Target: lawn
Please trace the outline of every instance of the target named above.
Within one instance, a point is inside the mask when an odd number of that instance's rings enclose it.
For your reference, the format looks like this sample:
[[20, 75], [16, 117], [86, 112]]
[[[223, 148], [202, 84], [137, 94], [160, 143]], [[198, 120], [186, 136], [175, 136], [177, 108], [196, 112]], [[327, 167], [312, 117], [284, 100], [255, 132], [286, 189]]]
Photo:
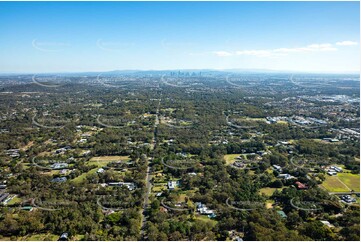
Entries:
[[129, 157], [130, 156], [102, 156], [98, 157], [94, 157], [89, 160], [88, 165], [97, 165], [98, 168], [105, 166], [109, 163], [115, 161], [122, 161], [127, 162], [131, 160]]
[[264, 118], [257, 118], [245, 117], [242, 119], [253, 121], [261, 121], [265, 122], [268, 121]]
[[320, 185], [330, 192], [349, 192], [350, 190], [339, 180], [338, 176], [326, 176], [326, 180]]
[[228, 154], [224, 156], [224, 158], [226, 162], [227, 165], [233, 164], [232, 163], [236, 160], [234, 159], [242, 154]]
[[128, 161], [130, 160], [129, 156], [100, 156], [98, 157], [94, 157], [90, 159], [90, 162], [106, 162], [117, 161], [121, 160], [124, 161]]
[[276, 122], [278, 123], [276, 124], [281, 124], [286, 125], [289, 123], [286, 121], [281, 120]]
[[276, 190], [280, 190], [281, 192], [282, 188], [276, 188], [264, 187], [266, 188], [261, 188], [259, 192], [261, 195], [262, 193], [265, 194], [267, 196], [272, 196], [273, 194]]
[[272, 209], [273, 208], [273, 204], [276, 202], [273, 200], [267, 200], [266, 203], [266, 208], [268, 209]]
[[211, 222], [211, 223], [214, 227], [217, 223], [217, 221], [212, 219], [205, 215], [196, 215], [196, 219], [201, 220], [205, 222]]
[[155, 185], [153, 186], [152, 187], [152, 192], [159, 192], [163, 191], [167, 189], [166, 185], [157, 185], [159, 186]]
[[14, 197], [14, 198], [10, 200], [7, 204], [8, 205], [20, 204], [22, 201], [22, 199], [17, 196]]
[[273, 169], [271, 168], [269, 168], [265, 171], [269, 174], [273, 174]]
[[360, 192], [360, 174], [344, 173], [338, 173], [337, 177], [351, 189], [357, 192]]
[[113, 161], [117, 161], [121, 160], [124, 161], [128, 161], [130, 160], [129, 156], [102, 156], [98, 157], [95, 157], [91, 158], [87, 164], [88, 165], [97, 165], [97, 167], [86, 172], [77, 177], [72, 180], [73, 182], [78, 183], [82, 182], [86, 177], [89, 174], [95, 173], [99, 168], [105, 166], [109, 163]]
[[248, 174], [251, 175], [255, 175], [255, 171], [253, 170], [248, 170]]
[[59, 235], [56, 235], [48, 233], [40, 233], [38, 234], [28, 235], [23, 237], [19, 237], [17, 238], [18, 240], [35, 241], [47, 241], [45, 240], [52, 241], [57, 241], [59, 239]]
[[74, 235], [72, 239], [75, 241], [79, 241], [81, 240], [86, 236], [84, 235], [75, 235], [75, 237]]
[[85, 179], [88, 174], [91, 174], [96, 172], [99, 168], [98, 167], [93, 169], [92, 169], [87, 172], [82, 173], [81, 175], [71, 180], [72, 181], [76, 183], [80, 183], [81, 182]]

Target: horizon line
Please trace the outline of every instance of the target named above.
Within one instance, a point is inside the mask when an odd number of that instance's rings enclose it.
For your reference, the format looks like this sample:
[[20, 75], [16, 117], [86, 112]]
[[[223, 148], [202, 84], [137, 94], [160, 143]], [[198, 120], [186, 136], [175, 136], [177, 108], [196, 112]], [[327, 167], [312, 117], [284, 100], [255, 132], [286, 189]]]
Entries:
[[211, 68], [194, 68], [196, 69], [188, 68], [176, 69], [170, 68], [172, 69], [116, 69], [104, 71], [63, 71], [41, 72], [0, 72], [0, 75], [21, 75], [52, 74], [72, 74], [93, 73], [97, 73], [120, 72], [143, 72], [152, 71], [156, 72], [169, 71], [207, 71], [230, 72], [241, 72], [266, 73], [270, 72], [277, 73], [285, 73], [320, 74], [360, 74], [360, 70], [338, 71], [313, 71], [291, 70], [277, 70], [273, 69], [249, 68], [245, 69], [239, 68], [229, 68], [225, 69]]

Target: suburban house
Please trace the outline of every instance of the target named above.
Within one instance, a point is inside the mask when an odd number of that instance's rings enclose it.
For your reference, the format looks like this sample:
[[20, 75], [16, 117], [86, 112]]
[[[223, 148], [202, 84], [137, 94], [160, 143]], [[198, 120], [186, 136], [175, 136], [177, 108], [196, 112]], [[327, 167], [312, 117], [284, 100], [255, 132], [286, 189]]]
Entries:
[[66, 182], [67, 180], [67, 178], [65, 177], [57, 177], [51, 180], [53, 182], [58, 182], [58, 183], [62, 182]]
[[358, 201], [354, 198], [350, 196], [352, 195], [344, 195], [340, 197], [342, 202], [347, 203], [352, 203]]
[[4, 203], [5, 205], [5, 202], [9, 196], [9, 193], [4, 193], [0, 195], [0, 203], [3, 204]]
[[198, 212], [203, 215], [207, 215], [209, 218], [213, 218], [216, 217], [216, 216], [213, 210], [210, 209], [205, 205], [200, 202], [196, 202], [195, 204], [197, 209], [196, 208], [197, 212]]
[[330, 167], [326, 170], [328, 175], [333, 176], [333, 175], [337, 175], [337, 173], [342, 172], [343, 172], [342, 168], [336, 166], [332, 166]]
[[275, 165], [273, 165], [273, 167], [276, 171], [281, 172], [282, 172], [282, 170], [281, 166]]
[[68, 241], [69, 240], [68, 235], [68, 233], [64, 233], [59, 237], [58, 241]]
[[129, 189], [127, 190], [131, 190], [131, 191], [135, 189], [136, 187], [134, 183], [130, 182], [109, 182], [108, 185], [111, 186], [125, 186]]
[[296, 184], [298, 189], [307, 189], [308, 187], [308, 186], [298, 181], [294, 183]]
[[178, 187], [180, 183], [178, 182], [180, 181], [168, 181], [168, 188], [169, 190], [173, 190], [177, 187]]
[[51, 165], [50, 168], [55, 169], [60, 169], [67, 168], [68, 167], [68, 163], [55, 163]]
[[291, 174], [280, 174], [276, 177], [278, 178], [281, 178], [286, 180], [295, 178], [296, 177], [289, 175]]
[[97, 171], [97, 173], [104, 173], [106, 171], [102, 168], [99, 168]]
[[321, 223], [330, 228], [334, 227], [334, 225], [333, 225], [328, 221], [320, 221]]

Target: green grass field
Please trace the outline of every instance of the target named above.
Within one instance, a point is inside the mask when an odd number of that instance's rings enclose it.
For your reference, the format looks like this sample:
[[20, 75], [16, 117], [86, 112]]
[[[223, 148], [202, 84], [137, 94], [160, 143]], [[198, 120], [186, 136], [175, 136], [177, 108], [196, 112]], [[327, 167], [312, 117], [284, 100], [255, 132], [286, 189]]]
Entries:
[[98, 167], [93, 169], [92, 169], [87, 172], [82, 173], [81, 175], [71, 180], [72, 181], [76, 183], [80, 183], [81, 182], [85, 179], [88, 174], [91, 174], [96, 172], [99, 168]]
[[277, 124], [287, 125], [289, 123], [286, 121], [280, 120], [282, 121], [277, 121]]
[[327, 176], [325, 181], [320, 185], [330, 192], [349, 192], [350, 190], [339, 180], [338, 176]]
[[208, 216], [204, 215], [196, 215], [196, 219], [201, 220], [205, 222], [210, 222], [214, 227], [217, 223], [217, 221], [209, 218]]
[[86, 177], [88, 174], [92, 174], [96, 172], [99, 168], [105, 166], [109, 163], [113, 161], [117, 161], [121, 160], [125, 162], [129, 161], [130, 160], [129, 156], [101, 156], [99, 157], [95, 157], [91, 158], [87, 164], [88, 165], [96, 165], [97, 167], [86, 172], [77, 177], [72, 180], [73, 182], [78, 183], [82, 182]]
[[[60, 235], [58, 235], [47, 233], [41, 233], [37, 234], [29, 235], [21, 237], [17, 237], [18, 240], [31, 241], [56, 241], [58, 240]], [[76, 241], [80, 240], [84, 238], [84, 235], [76, 235], [71, 239], [74, 239]]]
[[14, 197], [14, 198], [10, 200], [7, 204], [8, 205], [20, 204], [22, 201], [22, 199], [17, 196]]
[[56, 241], [58, 240], [60, 235], [56, 235], [48, 233], [41, 233], [37, 234], [29, 235], [22, 237], [18, 237], [18, 240], [33, 241], [46, 241], [44, 240], [52, 241]]
[[152, 186], [152, 192], [156, 192], [154, 193], [160, 192], [166, 190], [167, 190], [166, 184], [164, 185], [156, 186]]
[[259, 192], [261, 195], [262, 193], [265, 194], [267, 196], [272, 196], [275, 191], [277, 190], [281, 191], [283, 189], [281, 188], [276, 188], [264, 187], [266, 188], [261, 188]]
[[224, 156], [224, 158], [226, 162], [227, 165], [229, 165], [233, 163], [234, 162], [236, 157], [240, 156], [240, 154], [228, 154]]
[[92, 162], [97, 162], [106, 164], [112, 161], [117, 161], [121, 160], [124, 161], [128, 161], [130, 160], [129, 156], [100, 156], [98, 157], [94, 157], [89, 160], [89, 162], [94, 163]]
[[337, 175], [340, 180], [344, 183], [351, 189], [355, 191], [360, 192], [360, 174], [344, 173], [340, 173]]
[[335, 176], [326, 176], [326, 180], [320, 185], [330, 192], [348, 192], [351, 190], [358, 192], [360, 191], [360, 176], [359, 174], [355, 174], [349, 173], [343, 172], [345, 173], [339, 173]]

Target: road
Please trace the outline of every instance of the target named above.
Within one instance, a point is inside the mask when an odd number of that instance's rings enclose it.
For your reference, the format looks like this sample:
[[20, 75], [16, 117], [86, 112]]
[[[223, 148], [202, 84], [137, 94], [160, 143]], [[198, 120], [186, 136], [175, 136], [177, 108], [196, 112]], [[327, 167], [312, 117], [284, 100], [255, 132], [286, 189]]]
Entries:
[[[144, 214], [149, 205], [149, 198], [151, 191], [151, 179], [152, 177], [151, 172], [150, 161], [155, 157], [148, 157], [146, 163], [147, 161], [147, 169], [146, 176], [145, 181], [146, 179], [146, 193], [144, 197], [143, 207], [141, 210], [141, 231], [140, 235], [142, 240], [144, 240], [145, 232], [146, 217]], [[152, 144], [152, 150], [156, 149], [157, 143], [157, 128], [159, 124], [159, 110], [161, 102], [161, 98], [159, 100], [156, 112], [156, 117], [154, 125], [153, 135]]]
[[349, 191], [351, 192], [329, 192], [329, 195], [354, 195], [352, 194], [358, 195], [361, 193], [359, 192]]

